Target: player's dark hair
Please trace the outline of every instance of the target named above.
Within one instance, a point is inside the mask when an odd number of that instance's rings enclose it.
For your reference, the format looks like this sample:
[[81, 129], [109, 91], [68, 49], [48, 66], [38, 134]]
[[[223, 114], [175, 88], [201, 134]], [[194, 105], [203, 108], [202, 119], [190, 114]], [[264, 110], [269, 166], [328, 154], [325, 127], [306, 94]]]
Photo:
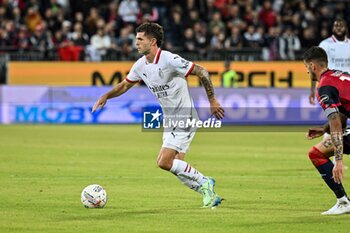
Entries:
[[145, 23], [136, 28], [136, 32], [144, 32], [145, 36], [149, 37], [150, 38], [155, 38], [157, 41], [157, 46], [160, 47], [161, 47], [163, 41], [164, 35], [163, 27], [156, 23]]
[[342, 22], [346, 27], [347, 25], [347, 24], [346, 20], [340, 17], [338, 17], [333, 21], [336, 22]]
[[326, 67], [328, 66], [328, 62], [327, 55], [325, 51], [325, 50], [320, 47], [316, 46], [313, 46], [306, 51], [303, 56], [303, 60], [306, 62], [315, 61], [322, 66]]

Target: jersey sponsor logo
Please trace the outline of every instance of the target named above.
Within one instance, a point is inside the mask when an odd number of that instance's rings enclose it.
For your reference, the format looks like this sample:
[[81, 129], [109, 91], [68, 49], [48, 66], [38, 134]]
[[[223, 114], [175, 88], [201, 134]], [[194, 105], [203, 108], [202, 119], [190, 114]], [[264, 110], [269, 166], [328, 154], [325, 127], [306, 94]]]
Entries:
[[171, 87], [167, 84], [163, 85], [155, 86], [150, 86], [150, 89], [153, 91], [151, 92], [157, 93], [155, 92], [165, 91], [169, 89]]
[[163, 98], [168, 96], [168, 92], [166, 91], [171, 87], [167, 84], [163, 85], [155, 86], [149, 86], [149, 87], [152, 91], [157, 97], [159, 100], [159, 98]]

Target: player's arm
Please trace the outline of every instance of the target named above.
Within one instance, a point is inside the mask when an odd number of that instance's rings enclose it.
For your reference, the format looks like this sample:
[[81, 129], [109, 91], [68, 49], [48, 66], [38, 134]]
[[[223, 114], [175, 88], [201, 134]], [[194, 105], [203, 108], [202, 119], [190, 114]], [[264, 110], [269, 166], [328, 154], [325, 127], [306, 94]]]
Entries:
[[[309, 128], [308, 132], [306, 136], [306, 138], [310, 140], [316, 138], [320, 137], [326, 133], [330, 134], [330, 126], [329, 122], [328, 122], [323, 125], [324, 126], [319, 127]], [[341, 120], [342, 130], [344, 130], [345, 129], [347, 125], [347, 121], [348, 117], [345, 115], [339, 112], [339, 115]]]
[[342, 122], [340, 114], [338, 107], [342, 105], [339, 96], [339, 92], [337, 88], [331, 85], [326, 86], [322, 86], [318, 88], [319, 102], [325, 113], [328, 119], [329, 126], [331, 139], [334, 146], [335, 165], [333, 169], [333, 177], [335, 182], [340, 183], [343, 178], [344, 174], [343, 153], [343, 137]]
[[316, 81], [311, 80], [311, 85], [309, 99], [310, 104], [315, 105], [315, 93], [316, 85]]
[[343, 154], [343, 136], [341, 118], [339, 114], [339, 112], [334, 112], [329, 115], [328, 118], [329, 123], [330, 127], [330, 133], [334, 148], [335, 165], [333, 169], [333, 176], [334, 180], [336, 183], [340, 183], [344, 176]]
[[95, 112], [97, 108], [98, 108], [102, 109], [105, 105], [108, 99], [109, 99], [120, 96], [121, 95], [127, 91], [133, 86], [137, 83], [135, 82], [130, 82], [125, 79], [120, 83], [118, 84], [109, 91], [100, 97], [95, 103], [92, 109], [92, 112]]
[[199, 65], [195, 64], [193, 69], [191, 72], [191, 74], [195, 75], [199, 78], [202, 85], [204, 87], [207, 94], [208, 99], [210, 103], [211, 113], [214, 114], [217, 119], [223, 119], [224, 115], [224, 110], [221, 106], [220, 103], [216, 100], [215, 95], [214, 89], [211, 81], [209, 73], [206, 69]]

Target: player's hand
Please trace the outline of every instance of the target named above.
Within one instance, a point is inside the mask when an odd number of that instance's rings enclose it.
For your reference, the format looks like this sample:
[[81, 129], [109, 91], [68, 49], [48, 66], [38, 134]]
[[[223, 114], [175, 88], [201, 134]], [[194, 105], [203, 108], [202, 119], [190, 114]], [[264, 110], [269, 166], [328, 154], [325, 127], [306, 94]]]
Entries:
[[214, 98], [210, 100], [210, 105], [211, 115], [213, 115], [218, 119], [220, 120], [224, 118], [224, 110], [221, 106], [219, 102], [215, 99], [217, 98]]
[[332, 173], [333, 171], [333, 178], [336, 183], [340, 184], [342, 180], [344, 177], [344, 167], [343, 160], [336, 160], [334, 167]]
[[107, 101], [107, 97], [104, 95], [100, 97], [95, 103], [92, 109], [92, 113], [96, 111], [99, 106], [100, 110], [104, 107]]
[[309, 140], [311, 140], [315, 138], [322, 137], [320, 136], [324, 135], [325, 132], [323, 128], [322, 127], [319, 127], [315, 128], [309, 128], [308, 133], [307, 131], [306, 138]]
[[312, 90], [309, 96], [309, 103], [312, 105], [316, 105], [315, 100], [315, 92], [313, 91]]

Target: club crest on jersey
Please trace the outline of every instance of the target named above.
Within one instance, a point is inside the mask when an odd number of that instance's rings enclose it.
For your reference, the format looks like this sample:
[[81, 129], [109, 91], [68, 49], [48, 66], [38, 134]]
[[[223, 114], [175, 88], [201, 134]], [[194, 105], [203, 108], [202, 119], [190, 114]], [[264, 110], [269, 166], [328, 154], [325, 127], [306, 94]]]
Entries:
[[161, 68], [159, 68], [159, 72], [158, 73], [159, 77], [163, 79], [164, 78], [164, 74]]
[[320, 103], [324, 103], [328, 101], [329, 100], [329, 96], [325, 94], [326, 95], [322, 95], [320, 98]]

